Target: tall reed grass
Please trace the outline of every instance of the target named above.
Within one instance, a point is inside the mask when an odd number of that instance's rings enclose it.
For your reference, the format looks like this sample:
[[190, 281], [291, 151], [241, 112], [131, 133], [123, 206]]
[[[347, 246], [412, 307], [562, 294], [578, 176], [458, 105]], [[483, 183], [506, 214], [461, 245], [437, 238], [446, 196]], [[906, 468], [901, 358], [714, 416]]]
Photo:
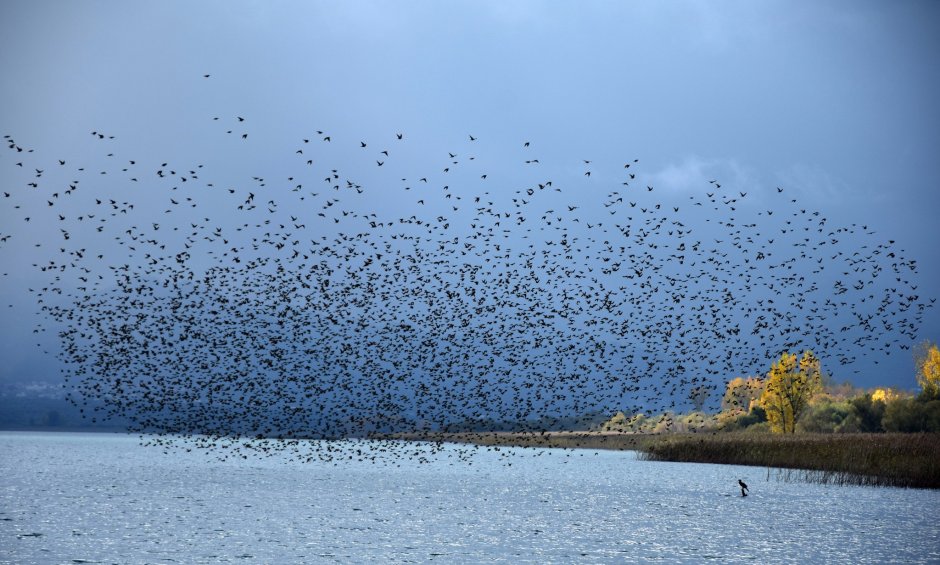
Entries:
[[706, 435], [690, 434], [659, 436], [640, 445], [641, 458], [648, 460], [768, 466], [768, 476], [773, 475], [782, 480], [798, 480], [819, 483], [940, 489], [940, 434], [804, 434], [782, 435], [735, 433], [715, 433]]

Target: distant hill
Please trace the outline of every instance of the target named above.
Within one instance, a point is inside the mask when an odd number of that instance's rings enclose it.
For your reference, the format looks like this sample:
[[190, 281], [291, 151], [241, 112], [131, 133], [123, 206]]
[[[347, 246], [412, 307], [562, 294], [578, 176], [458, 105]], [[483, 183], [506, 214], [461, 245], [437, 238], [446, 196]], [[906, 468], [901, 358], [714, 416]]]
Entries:
[[44, 429], [55, 430], [125, 430], [125, 422], [113, 420], [102, 422], [99, 417], [95, 423], [89, 418], [84, 418], [80, 411], [63, 398], [44, 396], [33, 396], [21, 393], [17, 395], [0, 395], [0, 430]]
[[[102, 415], [86, 408], [85, 415], [65, 399], [61, 388], [51, 384], [34, 383], [26, 384], [17, 383], [0, 387], [0, 430], [51, 430], [126, 431], [129, 427], [129, 421], [119, 418], [102, 421]], [[576, 416], [534, 419], [521, 421], [463, 418], [457, 413], [450, 422], [438, 423], [433, 428], [440, 431], [457, 432], [502, 431], [507, 432], [534, 431], [584, 431], [595, 429], [610, 418], [610, 414], [594, 411]], [[374, 431], [380, 433], [410, 433], [419, 429], [409, 414], [404, 414], [400, 422], [376, 421]], [[311, 429], [311, 435], [316, 436], [318, 431]], [[94, 421], [86, 415], [95, 416]], [[252, 430], [248, 435], [256, 435]]]

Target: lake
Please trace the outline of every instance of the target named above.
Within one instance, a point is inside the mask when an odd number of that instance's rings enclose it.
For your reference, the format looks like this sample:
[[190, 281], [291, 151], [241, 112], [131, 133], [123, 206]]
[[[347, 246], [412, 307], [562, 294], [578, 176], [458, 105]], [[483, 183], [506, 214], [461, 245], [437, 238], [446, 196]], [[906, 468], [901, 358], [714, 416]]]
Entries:
[[[215, 452], [142, 446], [137, 435], [0, 431], [0, 563], [350, 563], [383, 562], [504, 563], [735, 562], [940, 563], [940, 531], [936, 517], [940, 491], [822, 485], [778, 481], [763, 468], [640, 461], [633, 452], [473, 448], [451, 445], [436, 450], [424, 444], [398, 444], [390, 454], [387, 445], [361, 441], [332, 444], [333, 461], [291, 462], [288, 454], [220, 460]], [[752, 495], [742, 499], [736, 480], [748, 482]], [[340, 457], [358, 450], [359, 456], [341, 461]]]

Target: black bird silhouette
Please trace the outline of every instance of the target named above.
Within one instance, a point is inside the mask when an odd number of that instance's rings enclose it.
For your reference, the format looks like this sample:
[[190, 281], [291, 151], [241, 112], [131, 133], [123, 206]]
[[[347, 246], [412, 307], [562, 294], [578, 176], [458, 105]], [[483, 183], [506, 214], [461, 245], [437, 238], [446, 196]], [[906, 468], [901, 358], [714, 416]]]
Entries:
[[[693, 194], [683, 207], [669, 191], [654, 191], [637, 160], [619, 160], [648, 189], [627, 197], [603, 185], [613, 174], [596, 161], [591, 180], [583, 180], [582, 158], [536, 159], [494, 176], [485, 136], [478, 156], [415, 159], [401, 175], [395, 158], [378, 159], [343, 143], [297, 152], [296, 142], [240, 144], [238, 158], [256, 145], [286, 148], [275, 175], [246, 176], [198, 162], [164, 163], [151, 175], [112, 163], [98, 142], [118, 156], [134, 147], [95, 131], [88, 170], [72, 165], [78, 158], [25, 149], [7, 136], [4, 146], [14, 159], [0, 160], [6, 214], [23, 218], [0, 234], [0, 253], [28, 250], [42, 283], [31, 291], [43, 317], [36, 333], [55, 326], [68, 392], [91, 417], [123, 417], [136, 431], [154, 431], [153, 444], [196, 446], [227, 456], [284, 452], [306, 457], [360, 457], [332, 442], [299, 443], [296, 438], [386, 437], [389, 432], [440, 434], [501, 426], [538, 435], [553, 428], [590, 428], [619, 411], [629, 414], [679, 408], [695, 393], [719, 398], [728, 375], [761, 373], [781, 351], [808, 348], [824, 352], [831, 372], [902, 349], [915, 339], [925, 311], [935, 305], [918, 290], [917, 263], [865, 225], [833, 225], [824, 213], [796, 202], [745, 209], [731, 195]], [[53, 247], [25, 227], [52, 221], [61, 229]], [[145, 206], [142, 194], [155, 195], [169, 206]], [[387, 443], [388, 452], [411, 457], [398, 443]], [[163, 162], [154, 156], [139, 155], [136, 163]], [[592, 186], [590, 193], [580, 193], [566, 185]], [[379, 190], [388, 197], [380, 206], [372, 197]], [[125, 190], [136, 179], [147, 191]], [[303, 174], [324, 168], [314, 182]]]

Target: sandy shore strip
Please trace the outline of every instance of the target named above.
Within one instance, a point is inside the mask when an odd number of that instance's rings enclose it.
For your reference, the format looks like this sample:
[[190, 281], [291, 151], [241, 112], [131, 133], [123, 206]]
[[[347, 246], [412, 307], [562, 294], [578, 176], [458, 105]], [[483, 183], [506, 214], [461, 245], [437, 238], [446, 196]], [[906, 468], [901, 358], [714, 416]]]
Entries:
[[640, 450], [650, 441], [659, 435], [609, 432], [579, 431], [531, 432], [500, 432], [451, 432], [403, 433], [384, 436], [388, 439], [468, 444], [486, 446], [526, 447], [537, 448], [602, 449], [609, 450]]

